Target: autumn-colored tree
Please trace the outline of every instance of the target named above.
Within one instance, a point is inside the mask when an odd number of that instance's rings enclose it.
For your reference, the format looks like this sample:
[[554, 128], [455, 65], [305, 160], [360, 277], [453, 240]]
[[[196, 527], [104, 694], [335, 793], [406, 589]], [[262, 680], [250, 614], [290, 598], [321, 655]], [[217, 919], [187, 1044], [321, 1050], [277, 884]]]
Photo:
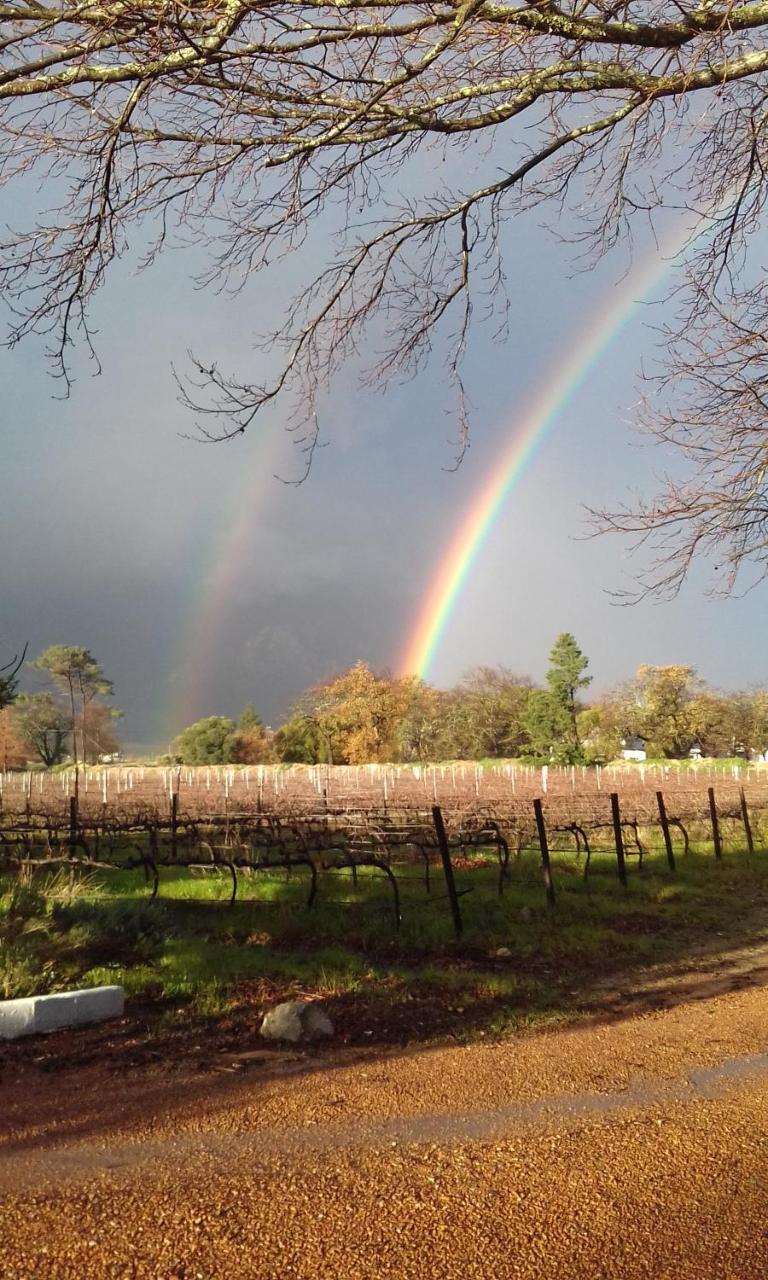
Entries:
[[646, 739], [649, 754], [671, 757], [680, 757], [687, 754], [697, 737], [690, 706], [704, 687], [692, 666], [683, 664], [660, 666], [644, 664], [639, 667], [635, 678], [624, 687], [623, 702], [627, 731]]
[[384, 676], [374, 674], [364, 662], [360, 661], [335, 679], [311, 689], [302, 704], [301, 711], [314, 725], [325, 750], [325, 758], [334, 763], [362, 763], [390, 760], [397, 754], [398, 731], [409, 696], [409, 688]]
[[731, 693], [715, 693], [705, 690], [693, 700], [692, 707], [697, 735], [702, 743], [706, 744], [709, 754], [747, 755], [755, 754], [764, 755], [768, 746], [768, 690], [755, 689]]
[[764, 755], [768, 752], [768, 689], [759, 689], [743, 695], [748, 705], [748, 728], [745, 733], [745, 739], [750, 751]]
[[273, 736], [267, 730], [252, 704], [248, 703], [237, 722], [233, 752], [233, 761], [245, 764], [263, 764], [273, 762], [276, 758]]
[[23, 768], [28, 760], [28, 749], [19, 728], [18, 718], [14, 707], [7, 706], [0, 710], [0, 767], [4, 770]]
[[617, 756], [628, 738], [636, 736], [645, 740], [647, 752], [652, 756], [683, 757], [698, 743], [705, 756], [745, 756], [763, 752], [768, 744], [768, 691], [760, 690], [725, 692], [706, 687], [690, 665], [679, 664], [662, 667], [642, 665], [634, 679], [605, 694], [579, 716], [579, 728], [587, 759], [605, 761]]
[[95, 763], [105, 756], [112, 756], [120, 751], [120, 742], [117, 732], [117, 722], [123, 714], [120, 710], [106, 706], [95, 697], [87, 706], [87, 718], [83, 721], [82, 716], [78, 721], [78, 732], [82, 745], [84, 762]]

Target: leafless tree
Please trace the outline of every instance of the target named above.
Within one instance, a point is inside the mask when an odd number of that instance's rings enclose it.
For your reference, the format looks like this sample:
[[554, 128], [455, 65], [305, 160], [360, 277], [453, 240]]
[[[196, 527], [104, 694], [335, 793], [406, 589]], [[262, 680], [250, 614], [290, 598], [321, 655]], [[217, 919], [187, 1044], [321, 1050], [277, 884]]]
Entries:
[[619, 532], [634, 538], [637, 546], [651, 548], [647, 570], [629, 591], [617, 593], [630, 602], [648, 594], [670, 597], [678, 594], [695, 559], [707, 559], [714, 570], [709, 589], [712, 594], [730, 594], [740, 585], [748, 590], [768, 574], [768, 372], [766, 342], [768, 335], [768, 293], [763, 282], [733, 292], [728, 305], [722, 301], [715, 286], [706, 291], [699, 281], [691, 281], [690, 292], [697, 295], [697, 305], [677, 330], [669, 335], [671, 356], [644, 408], [642, 425], [651, 438], [674, 463], [652, 499], [639, 498], [613, 510], [594, 513], [598, 530]]
[[727, 574], [763, 553], [763, 343], [768, 297], [744, 255], [763, 210], [768, 5], [679, 0], [571, 0], [562, 7], [553, 2], [346, 0], [106, 0], [102, 2], [0, 0], [0, 181], [46, 180], [53, 199], [34, 221], [7, 233], [0, 257], [0, 286], [14, 309], [13, 341], [32, 331], [48, 333], [56, 371], [68, 386], [70, 345], [78, 336], [90, 345], [89, 303], [139, 226], [148, 263], [173, 239], [207, 249], [204, 285], [235, 290], [289, 254], [321, 240], [327, 252], [263, 340], [281, 354], [239, 374], [222, 370], [213, 356], [198, 354], [179, 385], [205, 436], [219, 440], [245, 430], [268, 404], [287, 400], [309, 462], [317, 437], [317, 395], [344, 361], [376, 347], [368, 377], [375, 383], [415, 370], [439, 346], [457, 390], [459, 457], [467, 442], [461, 364], [474, 311], [495, 307], [505, 333], [507, 273], [500, 248], [500, 227], [519, 212], [551, 204], [555, 215], [567, 210], [579, 252], [602, 253], [628, 234], [635, 217], [651, 217], [666, 204], [698, 211], [714, 225], [680, 285], [680, 327], [671, 343], [663, 413], [651, 419], [662, 439], [683, 447], [702, 470], [635, 513], [614, 513], [607, 523], [666, 539], [670, 558], [655, 584], [674, 589], [691, 555], [725, 533]]
[[10, 661], [0, 665], [0, 710], [13, 702], [17, 687], [16, 678], [24, 663], [28, 647], [26, 642], [21, 652], [14, 654]]

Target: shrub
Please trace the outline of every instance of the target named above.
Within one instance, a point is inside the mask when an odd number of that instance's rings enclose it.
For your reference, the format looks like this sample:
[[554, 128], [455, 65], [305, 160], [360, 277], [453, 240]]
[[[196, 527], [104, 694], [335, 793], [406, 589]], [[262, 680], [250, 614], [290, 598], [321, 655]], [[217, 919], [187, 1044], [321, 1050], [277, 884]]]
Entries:
[[50, 986], [52, 969], [47, 952], [47, 932], [45, 922], [46, 903], [43, 895], [27, 883], [16, 881], [0, 896], [0, 998], [13, 999], [45, 992]]
[[20, 931], [26, 923], [35, 918], [44, 916], [46, 909], [45, 897], [40, 891], [29, 884], [16, 881], [0, 898], [0, 925], [5, 933]]
[[50, 989], [53, 978], [53, 966], [51, 962], [41, 957], [29, 938], [23, 938], [14, 942], [6, 943], [0, 930], [0, 999], [14, 999], [46, 993]]

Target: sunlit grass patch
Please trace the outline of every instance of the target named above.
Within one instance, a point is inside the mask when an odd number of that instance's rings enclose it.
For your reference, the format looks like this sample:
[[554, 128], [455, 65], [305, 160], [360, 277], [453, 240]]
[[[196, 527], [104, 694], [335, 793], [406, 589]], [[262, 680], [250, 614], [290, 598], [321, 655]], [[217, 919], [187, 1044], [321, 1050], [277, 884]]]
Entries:
[[454, 937], [445, 884], [438, 868], [433, 868], [432, 893], [426, 893], [420, 865], [396, 866], [403, 922], [396, 929], [390, 885], [377, 869], [360, 868], [356, 885], [350, 873], [321, 873], [315, 907], [307, 909], [308, 876], [304, 868], [239, 875], [237, 900], [230, 906], [232, 882], [226, 869], [201, 873], [162, 867], [158, 898], [152, 902], [142, 870], [91, 873], [79, 884], [0, 881], [0, 989], [7, 995], [117, 982], [137, 1001], [157, 1002], [180, 1016], [220, 1018], [247, 999], [262, 1003], [287, 995], [318, 995], [336, 1004], [350, 1027], [368, 1021], [401, 1037], [448, 1033], [462, 1037], [567, 1018], [588, 1002], [594, 984], [609, 979], [626, 988], [646, 965], [689, 960], [695, 953], [768, 938], [768, 857], [729, 853], [718, 863], [709, 849], [680, 858], [673, 876], [661, 851], [653, 847], [641, 867], [630, 858], [628, 887], [619, 884], [614, 856], [596, 852], [586, 880], [583, 859], [557, 852], [552, 861], [558, 901], [553, 909], [547, 906], [538, 854], [529, 850], [511, 862], [503, 893], [498, 894], [498, 871], [492, 857], [461, 865], [456, 874], [464, 926], [460, 941]]

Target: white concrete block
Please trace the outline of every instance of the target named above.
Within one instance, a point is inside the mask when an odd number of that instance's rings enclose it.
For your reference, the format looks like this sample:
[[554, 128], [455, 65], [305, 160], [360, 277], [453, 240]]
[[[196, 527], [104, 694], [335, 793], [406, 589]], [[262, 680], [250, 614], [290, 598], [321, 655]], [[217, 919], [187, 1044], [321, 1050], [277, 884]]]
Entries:
[[0, 1039], [14, 1039], [24, 1035], [44, 1033], [72, 1026], [76, 1026], [122, 1016], [124, 1009], [124, 989], [119, 986], [104, 986], [70, 992], [11, 1000], [0, 1001]]

